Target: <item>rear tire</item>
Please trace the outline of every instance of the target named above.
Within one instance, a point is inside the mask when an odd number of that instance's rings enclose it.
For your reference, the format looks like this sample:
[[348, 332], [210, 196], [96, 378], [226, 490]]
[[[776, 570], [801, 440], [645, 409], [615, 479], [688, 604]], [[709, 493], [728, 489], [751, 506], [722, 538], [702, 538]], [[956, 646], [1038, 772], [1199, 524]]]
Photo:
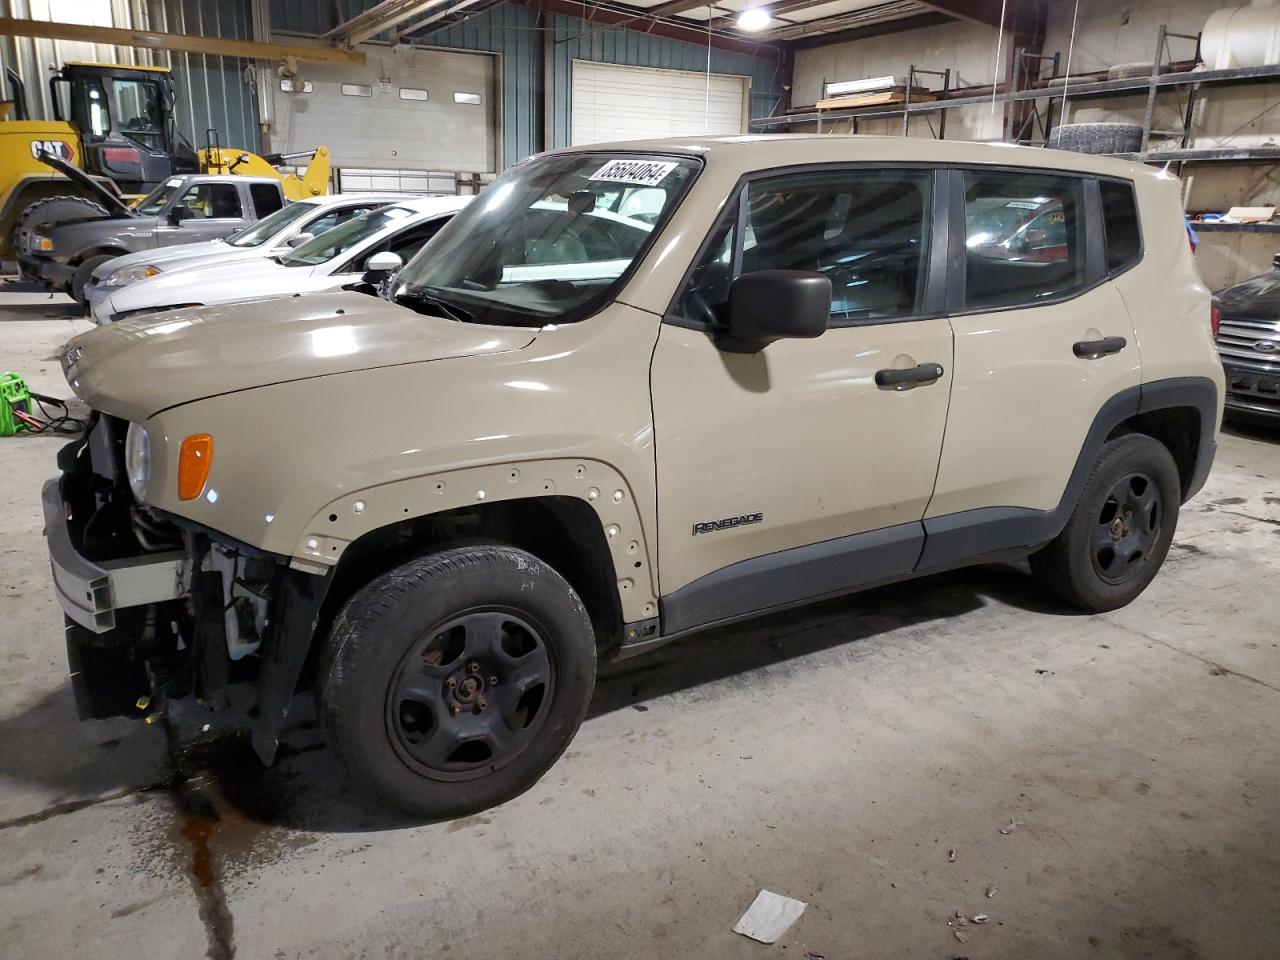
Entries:
[[375, 579], [351, 597], [336, 618], [320, 665], [319, 706], [328, 741], [352, 779], [384, 803], [414, 817], [434, 819], [469, 815], [513, 798], [532, 786], [565, 750], [585, 716], [595, 681], [595, 640], [588, 614], [576, 593], [559, 574], [531, 554], [508, 546], [484, 545], [455, 548], [414, 560]]
[[43, 225], [58, 225], [101, 217], [109, 215], [107, 210], [96, 202], [76, 195], [60, 195], [36, 201], [25, 208], [16, 221], [11, 238], [11, 244], [24, 274], [32, 278], [38, 277], [38, 260], [27, 252], [29, 238]]
[[116, 254], [99, 254], [84, 260], [76, 269], [72, 277], [70, 294], [82, 308], [87, 309], [88, 304], [85, 298], [84, 291], [97, 267], [110, 260], [115, 259]]
[[1065, 527], [1056, 539], [1030, 558], [1032, 571], [1044, 586], [1078, 608], [1093, 612], [1103, 612], [1127, 605], [1141, 593], [1155, 576], [1166, 556], [1175, 533], [1181, 496], [1181, 485], [1177, 468], [1166, 446], [1146, 435], [1130, 434], [1106, 442]]

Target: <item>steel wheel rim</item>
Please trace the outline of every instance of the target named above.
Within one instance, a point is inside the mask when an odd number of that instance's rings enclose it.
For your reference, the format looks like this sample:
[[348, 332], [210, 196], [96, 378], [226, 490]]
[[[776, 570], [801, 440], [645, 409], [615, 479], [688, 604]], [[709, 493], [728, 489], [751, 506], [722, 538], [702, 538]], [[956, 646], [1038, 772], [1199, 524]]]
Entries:
[[435, 780], [460, 781], [480, 778], [512, 762], [534, 741], [545, 722], [554, 696], [557, 664], [545, 630], [527, 615], [502, 606], [468, 609], [440, 622], [416, 639], [398, 665], [386, 692], [385, 718], [388, 737], [403, 762], [417, 773]]
[[1144, 568], [1159, 540], [1164, 512], [1160, 490], [1154, 479], [1144, 472], [1134, 472], [1124, 476], [1111, 487], [1096, 514], [1092, 533], [1090, 554], [1094, 570], [1101, 579], [1110, 584], [1120, 584], [1129, 581]]

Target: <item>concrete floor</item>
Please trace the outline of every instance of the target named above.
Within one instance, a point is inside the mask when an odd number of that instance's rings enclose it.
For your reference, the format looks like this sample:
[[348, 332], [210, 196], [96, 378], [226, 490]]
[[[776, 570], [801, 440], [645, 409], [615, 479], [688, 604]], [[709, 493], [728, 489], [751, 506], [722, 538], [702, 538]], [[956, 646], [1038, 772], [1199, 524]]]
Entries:
[[[691, 639], [603, 677], [589, 719], [564, 759], [534, 789], [504, 807], [457, 822], [417, 827], [379, 812], [351, 789], [309, 722], [290, 732], [284, 760], [268, 771], [238, 754], [182, 784], [167, 765], [163, 731], [126, 721], [78, 724], [65, 674], [59, 615], [48, 584], [37, 497], [59, 442], [36, 438], [0, 440], [0, 957], [420, 958], [453, 957], [578, 958], [872, 958], [1263, 958], [1280, 956], [1280, 433], [1228, 432], [1207, 489], [1186, 508], [1165, 571], [1133, 606], [1106, 616], [1077, 616], [1041, 598], [1023, 570], [1002, 566], [942, 576]], [[53, 352], [82, 327], [57, 300], [0, 293], [0, 370], [21, 369], [44, 392], [64, 394]], [[761, 887], [811, 904], [780, 944], [765, 947], [732, 934], [732, 926]], [[948, 922], [958, 910], [992, 917], [958, 943]]]

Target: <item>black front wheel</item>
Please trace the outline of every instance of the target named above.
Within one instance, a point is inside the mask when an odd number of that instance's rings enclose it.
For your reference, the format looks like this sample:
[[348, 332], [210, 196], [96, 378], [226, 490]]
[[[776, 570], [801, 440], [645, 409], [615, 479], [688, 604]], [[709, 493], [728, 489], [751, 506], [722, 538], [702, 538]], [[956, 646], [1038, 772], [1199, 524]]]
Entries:
[[1107, 441], [1062, 534], [1030, 559], [1033, 571], [1045, 585], [1076, 606], [1096, 613], [1124, 606], [1138, 596], [1153, 579], [1166, 557], [1176, 528], [1182, 490], [1177, 468], [1166, 447], [1151, 437], [1134, 433]]
[[374, 580], [350, 599], [334, 622], [320, 676], [320, 711], [330, 743], [353, 778], [387, 804], [417, 817], [442, 818], [471, 814], [514, 797], [532, 785], [559, 758], [583, 720], [595, 681], [595, 641], [588, 614], [574, 590], [555, 571], [528, 553], [510, 547], [484, 545], [447, 550], [412, 561]]

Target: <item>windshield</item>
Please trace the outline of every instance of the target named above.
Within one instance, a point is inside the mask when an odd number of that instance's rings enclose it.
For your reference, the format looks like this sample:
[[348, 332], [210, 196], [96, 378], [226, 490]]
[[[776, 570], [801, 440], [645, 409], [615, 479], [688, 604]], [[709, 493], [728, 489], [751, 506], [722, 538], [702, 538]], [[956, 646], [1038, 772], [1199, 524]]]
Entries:
[[398, 274], [393, 298], [410, 306], [421, 305], [445, 315], [493, 324], [534, 325], [578, 320], [595, 311], [648, 246], [656, 230], [683, 197], [698, 167], [697, 160], [598, 153], [582, 153], [546, 157], [514, 166], [462, 212]]
[[154, 215], [159, 214], [173, 196], [182, 185], [183, 181], [179, 178], [174, 178], [164, 182], [155, 188], [137, 204], [136, 210], [140, 213], [146, 215]]
[[244, 248], [250, 248], [260, 246], [285, 227], [304, 216], [310, 211], [315, 209], [315, 205], [303, 203], [291, 203], [272, 213], [228, 238], [227, 242], [233, 246]]
[[315, 266], [327, 261], [349, 250], [394, 224], [418, 216], [418, 212], [408, 206], [388, 206], [357, 217], [297, 247], [288, 255], [279, 260], [285, 266]]

